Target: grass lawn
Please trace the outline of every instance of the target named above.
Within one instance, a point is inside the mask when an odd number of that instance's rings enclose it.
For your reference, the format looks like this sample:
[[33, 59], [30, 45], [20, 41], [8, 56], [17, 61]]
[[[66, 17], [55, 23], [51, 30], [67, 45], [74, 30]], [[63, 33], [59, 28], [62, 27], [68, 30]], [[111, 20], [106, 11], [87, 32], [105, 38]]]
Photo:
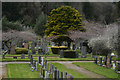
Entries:
[[73, 62], [75, 63], [72, 63], [76, 65], [84, 68], [95, 73], [105, 76], [107, 78], [118, 78], [118, 74], [114, 71], [110, 69], [102, 67], [93, 63], [89, 62], [81, 63], [83, 62]]
[[[84, 58], [67, 58], [53, 57], [47, 57], [47, 60], [50, 61], [86, 61], [84, 60], [88, 61], [93, 60], [95, 59], [90, 57]], [[13, 57], [6, 57], [3, 59], [2, 60], [3, 62], [8, 61], [8, 62], [13, 61], [29, 61], [31, 60], [27, 58], [29, 57], [25, 57], [25, 59], [21, 59], [20, 55], [17, 59], [13, 59]], [[32, 57], [37, 60], [38, 60], [38, 57]]]
[[33, 71], [33, 73], [30, 69], [30, 68], [29, 64], [7, 64], [7, 72], [8, 78], [40, 78], [40, 72], [38, 67], [38, 71]]
[[[40, 78], [40, 71], [38, 67], [38, 71], [33, 71], [33, 73], [30, 69], [30, 66], [29, 65], [25, 63], [26, 64], [7, 64], [7, 72], [8, 78]], [[57, 69], [57, 70], [62, 71], [64, 72], [65, 70], [68, 74], [72, 74], [74, 77], [75, 78], [88, 78], [86, 76], [79, 73], [73, 70], [67, 68], [63, 65], [59, 63], [52, 63], [54, 66], [55, 67], [56, 65]], [[64, 73], [63, 74], [64, 76]]]

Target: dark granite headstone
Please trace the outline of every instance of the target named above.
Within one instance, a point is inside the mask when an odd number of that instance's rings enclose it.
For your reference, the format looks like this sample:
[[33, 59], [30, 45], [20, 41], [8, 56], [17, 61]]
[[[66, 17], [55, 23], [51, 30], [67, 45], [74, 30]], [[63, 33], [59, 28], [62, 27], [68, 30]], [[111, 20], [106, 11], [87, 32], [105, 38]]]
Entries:
[[25, 59], [25, 54], [21, 54], [21, 59]]

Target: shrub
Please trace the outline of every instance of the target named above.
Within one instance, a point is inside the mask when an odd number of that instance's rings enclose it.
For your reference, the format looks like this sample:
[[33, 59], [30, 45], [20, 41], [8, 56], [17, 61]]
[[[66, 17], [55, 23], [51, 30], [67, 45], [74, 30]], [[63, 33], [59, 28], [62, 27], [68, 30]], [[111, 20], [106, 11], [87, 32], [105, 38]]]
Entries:
[[16, 48], [15, 51], [16, 49], [16, 54], [23, 54], [21, 53], [27, 54], [28, 53], [28, 49], [24, 48]]
[[69, 47], [65, 46], [53, 46], [51, 47], [53, 54], [59, 54], [60, 50], [65, 50]]
[[76, 51], [70, 50], [64, 50], [64, 57], [67, 58], [76, 58]]

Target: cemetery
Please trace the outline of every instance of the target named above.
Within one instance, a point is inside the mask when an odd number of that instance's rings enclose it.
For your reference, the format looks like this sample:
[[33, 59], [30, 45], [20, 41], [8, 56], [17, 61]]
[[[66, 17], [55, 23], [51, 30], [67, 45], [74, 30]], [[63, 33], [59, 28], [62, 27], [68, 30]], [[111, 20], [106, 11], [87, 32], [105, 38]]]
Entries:
[[[38, 17], [40, 18], [36, 19], [36, 23], [33, 25], [28, 22], [23, 20], [21, 24], [21, 26], [16, 23], [9, 22], [6, 17], [2, 16], [3, 27], [5, 26], [5, 32], [3, 28], [2, 37], [2, 42], [0, 42], [1, 46], [1, 51], [0, 55], [2, 59], [0, 67], [3, 68], [1, 71], [4, 74], [0, 75], [0, 79], [4, 80], [5, 79], [29, 79], [50, 80], [74, 80], [78, 79], [78, 80], [82, 79], [89, 80], [87, 79], [94, 80], [92, 79], [109, 80], [119, 80], [120, 78], [120, 36], [119, 38], [120, 32], [120, 18], [115, 20], [117, 22], [106, 25], [103, 25], [98, 23], [90, 22], [85, 20], [84, 16], [81, 15], [79, 10], [77, 10], [77, 7], [71, 6], [66, 5], [65, 3], [61, 4], [61, 6], [56, 8], [53, 8], [47, 13], [50, 3], [46, 3], [44, 2], [39, 4], [37, 4], [43, 6], [47, 5], [46, 11], [42, 10], [45, 8], [43, 8]], [[11, 3], [7, 3], [3, 5], [3, 8], [7, 4], [13, 4]], [[23, 4], [19, 3], [18, 2], [19, 6]], [[18, 28], [15, 27], [17, 24]], [[27, 4], [24, 4], [24, 8], [25, 6]], [[26, 25], [29, 23], [31, 25]], [[8, 27], [11, 26], [12, 24], [12, 27]], [[29, 2], [28, 5], [30, 5]], [[21, 30], [16, 30], [19, 29]]]

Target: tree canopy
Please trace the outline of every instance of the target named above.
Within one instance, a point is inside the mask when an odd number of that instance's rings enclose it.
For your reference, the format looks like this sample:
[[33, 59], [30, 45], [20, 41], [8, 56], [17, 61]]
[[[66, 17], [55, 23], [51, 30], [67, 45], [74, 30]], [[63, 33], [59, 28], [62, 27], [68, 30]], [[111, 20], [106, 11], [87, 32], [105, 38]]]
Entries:
[[47, 28], [45, 32], [46, 32], [47, 35], [51, 36], [56, 35], [60, 35], [67, 34], [69, 30], [76, 30], [85, 31], [85, 30], [82, 26], [82, 17], [81, 19], [82, 15], [80, 15], [78, 11], [74, 8], [73, 8], [70, 6], [63, 6], [56, 9], [54, 9], [49, 13], [51, 14], [47, 17], [47, 21], [46, 28]]

